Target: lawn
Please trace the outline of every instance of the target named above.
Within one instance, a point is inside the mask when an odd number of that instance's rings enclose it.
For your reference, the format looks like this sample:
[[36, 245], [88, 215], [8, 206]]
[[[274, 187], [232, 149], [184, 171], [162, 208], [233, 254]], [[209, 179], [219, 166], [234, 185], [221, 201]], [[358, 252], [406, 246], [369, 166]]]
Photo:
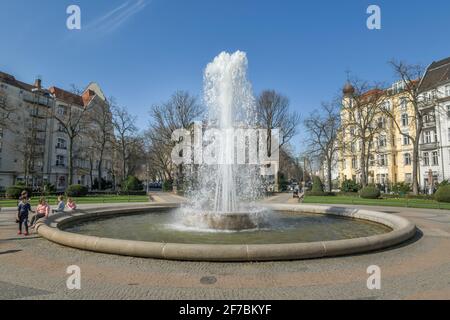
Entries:
[[304, 204], [345, 204], [356, 205], [379, 206], [406, 207], [415, 208], [442, 209], [446, 209], [450, 210], [450, 203], [440, 203], [436, 201], [431, 200], [419, 199], [407, 199], [403, 198], [395, 199], [362, 199], [357, 197], [345, 196], [307, 196], [304, 200]]
[[[148, 197], [144, 195], [140, 196], [138, 195], [123, 195], [119, 196], [115, 195], [103, 195], [99, 196], [90, 196], [82, 197], [78, 198], [74, 197], [74, 201], [78, 204], [91, 204], [114, 203], [139, 202], [148, 202]], [[13, 207], [17, 206], [17, 200], [5, 200], [1, 199], [0, 202], [0, 207]], [[50, 196], [46, 198], [48, 202], [51, 206], [55, 206], [57, 203], [57, 196]], [[32, 206], [36, 206], [38, 203], [39, 197], [33, 197], [30, 202]]]

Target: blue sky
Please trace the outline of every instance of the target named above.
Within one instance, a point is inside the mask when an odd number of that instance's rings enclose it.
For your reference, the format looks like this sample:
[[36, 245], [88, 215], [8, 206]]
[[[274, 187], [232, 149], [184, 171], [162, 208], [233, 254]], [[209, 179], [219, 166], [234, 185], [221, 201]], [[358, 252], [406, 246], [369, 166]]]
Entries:
[[[85, 0], [81, 1], [69, 0], [0, 0], [0, 70], [14, 75], [22, 81], [32, 82], [36, 75], [42, 75], [45, 86], [56, 85], [68, 89], [72, 83], [82, 88], [91, 81], [99, 82], [107, 96], [113, 96], [133, 113], [139, 116], [138, 125], [143, 129], [149, 121], [148, 109], [151, 105], [166, 100], [177, 89], [187, 90], [201, 97], [203, 71], [207, 63], [222, 51], [247, 51], [249, 62], [249, 77], [256, 93], [267, 88], [278, 90], [290, 98], [292, 107], [305, 115], [336, 95], [345, 82], [347, 69], [362, 79], [391, 82], [395, 79], [386, 61], [394, 58], [424, 64], [450, 56], [449, 23], [450, 2], [446, 0], [422, 1], [368, 1], [362, 0], [330, 1], [200, 0]], [[72, 4], [80, 5], [82, 15], [82, 31], [69, 31], [66, 27], [66, 8]], [[382, 29], [377, 32], [366, 29], [366, 9], [371, 4], [380, 5], [382, 12]], [[297, 137], [293, 143], [299, 146], [301, 138]]]

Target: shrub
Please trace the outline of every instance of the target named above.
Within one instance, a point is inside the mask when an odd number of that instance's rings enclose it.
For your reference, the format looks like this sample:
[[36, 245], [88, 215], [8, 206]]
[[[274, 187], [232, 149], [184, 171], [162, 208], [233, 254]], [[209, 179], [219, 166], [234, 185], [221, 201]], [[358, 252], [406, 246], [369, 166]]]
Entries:
[[167, 180], [163, 182], [162, 189], [164, 192], [173, 191], [173, 181], [169, 180]]
[[410, 192], [411, 190], [411, 185], [407, 183], [403, 182], [398, 182], [400, 183], [397, 183], [392, 186], [392, 190], [395, 194], [400, 195], [404, 195]]
[[435, 194], [435, 200], [439, 202], [443, 202], [450, 203], [450, 185], [441, 185]]
[[67, 197], [83, 197], [87, 195], [88, 193], [88, 189], [86, 186], [78, 185], [72, 185], [68, 187], [65, 193]]
[[361, 188], [361, 186], [353, 180], [345, 180], [342, 184], [342, 192], [346, 193], [349, 192], [358, 192]]
[[450, 181], [448, 180], [444, 180], [441, 182], [436, 184], [436, 188], [438, 189], [442, 186], [450, 185]]
[[317, 192], [313, 191], [308, 191], [307, 193], [306, 191], [306, 196], [336, 196], [336, 193], [332, 192], [328, 192], [320, 191]]
[[43, 189], [43, 193], [46, 195], [50, 195], [48, 194], [54, 193], [56, 192], [56, 188], [53, 184], [46, 182], [45, 184], [44, 182]]
[[32, 193], [32, 190], [29, 188], [25, 187], [22, 185], [15, 185], [17, 186], [12, 186], [7, 188], [6, 190], [6, 194], [7, 198], [14, 199], [19, 199], [20, 196], [23, 190], [28, 192], [28, 196], [31, 197]]
[[360, 197], [364, 199], [377, 199], [380, 197], [381, 193], [379, 189], [377, 187], [373, 186], [367, 186], [360, 191]]
[[143, 190], [143, 186], [140, 180], [137, 178], [133, 176], [130, 176], [124, 181], [123, 186], [124, 190], [127, 191], [141, 191]]
[[313, 178], [313, 182], [312, 189], [311, 191], [315, 193], [323, 193], [324, 189], [322, 182], [320, 178], [321, 177], [315, 176]]

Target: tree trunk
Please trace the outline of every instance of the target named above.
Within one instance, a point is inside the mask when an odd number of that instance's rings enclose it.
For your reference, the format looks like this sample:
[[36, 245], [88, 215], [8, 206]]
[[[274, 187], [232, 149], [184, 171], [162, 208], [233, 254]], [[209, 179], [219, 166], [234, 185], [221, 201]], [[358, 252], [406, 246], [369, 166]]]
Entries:
[[414, 195], [418, 195], [419, 193], [419, 183], [418, 179], [419, 167], [419, 153], [420, 137], [420, 133], [416, 133], [416, 137], [413, 146], [413, 156], [412, 163], [413, 167], [412, 178], [412, 190]]
[[366, 146], [364, 140], [361, 145], [361, 150], [360, 154], [361, 156], [360, 163], [361, 179], [361, 183], [362, 187], [366, 187], [367, 186], [366, 167]]
[[329, 157], [328, 156], [327, 163], [327, 168], [328, 186], [328, 192], [332, 192], [332, 159]]
[[69, 138], [69, 156], [68, 171], [69, 175], [68, 180], [68, 184], [69, 186], [73, 184], [73, 138]]

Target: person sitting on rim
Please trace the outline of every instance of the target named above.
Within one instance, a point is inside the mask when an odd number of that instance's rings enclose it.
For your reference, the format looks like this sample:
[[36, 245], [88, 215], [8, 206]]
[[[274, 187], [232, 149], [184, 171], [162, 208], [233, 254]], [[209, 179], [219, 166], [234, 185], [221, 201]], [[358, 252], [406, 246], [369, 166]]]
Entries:
[[43, 197], [41, 197], [39, 201], [39, 205], [37, 207], [36, 211], [36, 215], [34, 216], [33, 217], [30, 223], [30, 227], [31, 226], [34, 228], [38, 220], [48, 217], [50, 213], [50, 207], [46, 201], [47, 200]]

